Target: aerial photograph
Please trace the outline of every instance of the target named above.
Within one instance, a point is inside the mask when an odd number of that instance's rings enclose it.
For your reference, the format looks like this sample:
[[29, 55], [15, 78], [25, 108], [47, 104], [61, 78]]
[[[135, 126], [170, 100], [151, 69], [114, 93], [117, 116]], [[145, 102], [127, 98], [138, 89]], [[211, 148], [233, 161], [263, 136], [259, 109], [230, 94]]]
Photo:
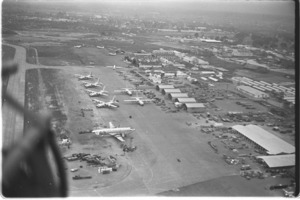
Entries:
[[295, 45], [297, 1], [288, 0], [63, 0], [2, 0], [2, 95], [1, 99], [2, 129], [2, 196], [7, 197], [293, 197], [298, 195], [299, 187], [297, 152], [297, 92]]

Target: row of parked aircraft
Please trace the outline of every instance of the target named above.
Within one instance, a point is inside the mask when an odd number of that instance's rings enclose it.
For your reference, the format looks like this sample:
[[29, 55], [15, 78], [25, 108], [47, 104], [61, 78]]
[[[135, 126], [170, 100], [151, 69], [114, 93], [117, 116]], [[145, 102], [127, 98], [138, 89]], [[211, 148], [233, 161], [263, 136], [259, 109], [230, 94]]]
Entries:
[[[128, 134], [135, 130], [136, 129], [134, 129], [130, 127], [115, 127], [112, 122], [109, 122], [109, 128], [99, 128], [91, 131], [97, 135], [102, 136], [112, 136], [119, 140], [119, 141], [124, 142], [124, 137]], [[122, 93], [131, 96], [135, 93], [137, 96], [135, 97], [130, 97], [134, 99], [124, 100], [126, 102], [136, 102], [140, 105], [143, 106], [144, 104], [152, 101], [152, 99], [148, 99], [141, 97], [138, 96], [138, 93], [141, 90], [138, 90], [126, 87], [127, 88], [122, 88], [119, 90], [114, 90], [115, 93]], [[87, 88], [98, 87], [103, 86], [101, 90], [99, 91], [95, 91], [87, 89], [86, 91], [88, 92], [90, 97], [103, 96], [108, 96], [109, 92], [105, 90], [105, 87], [103, 83], [101, 83], [99, 77], [96, 83], [83, 82], [85, 87]], [[98, 108], [102, 108], [106, 107], [111, 108], [118, 108], [119, 106], [117, 99], [116, 101], [116, 96], [113, 96], [113, 97], [110, 101], [106, 102], [96, 99], [92, 99], [92, 101], [96, 103], [96, 107]], [[92, 73], [91, 73], [87, 75], [82, 75], [76, 74], [79, 80], [85, 80], [92, 79], [93, 77]], [[115, 69], [121, 68], [122, 67], [112, 66], [106, 66]]]

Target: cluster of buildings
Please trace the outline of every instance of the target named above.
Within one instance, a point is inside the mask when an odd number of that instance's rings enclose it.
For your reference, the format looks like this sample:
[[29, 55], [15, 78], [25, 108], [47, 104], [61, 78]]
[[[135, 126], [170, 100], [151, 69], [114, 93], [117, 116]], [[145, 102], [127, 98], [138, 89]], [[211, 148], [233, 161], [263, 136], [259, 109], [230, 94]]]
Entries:
[[263, 151], [266, 154], [263, 156], [257, 156], [257, 158], [261, 160], [270, 168], [276, 168], [291, 167], [295, 166], [295, 147], [281, 139], [258, 126], [250, 124], [246, 126], [242, 125], [236, 125], [232, 127], [233, 130], [241, 135], [245, 138], [252, 143], [256, 145], [256, 147]]
[[197, 102], [195, 98], [189, 97], [188, 93], [183, 93], [180, 89], [176, 88], [172, 85], [157, 85], [156, 88], [159, 91], [164, 95], [168, 97], [169, 99], [173, 101], [176, 107], [182, 107], [189, 112], [205, 112], [205, 105], [202, 103]]
[[287, 87], [274, 83], [270, 83], [263, 81], [255, 81], [249, 78], [245, 77], [232, 77], [232, 80], [235, 85], [237, 85], [237, 89], [247, 94], [256, 98], [267, 98], [269, 97], [268, 93], [282, 94], [282, 99], [290, 103], [295, 104], [295, 88], [293, 87]]

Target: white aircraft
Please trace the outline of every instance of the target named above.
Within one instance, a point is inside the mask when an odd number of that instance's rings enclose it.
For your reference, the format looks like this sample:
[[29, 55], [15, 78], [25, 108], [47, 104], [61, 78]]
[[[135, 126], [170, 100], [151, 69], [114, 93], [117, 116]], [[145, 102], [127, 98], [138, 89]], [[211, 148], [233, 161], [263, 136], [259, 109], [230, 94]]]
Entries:
[[101, 101], [102, 100], [93, 99], [91, 100], [97, 103], [96, 106], [98, 108], [115, 108], [119, 107], [119, 105], [117, 101], [115, 100], [115, 96], [112, 98], [113, 99], [107, 102]]
[[116, 56], [116, 53], [109, 53], [110, 56]]
[[76, 78], [77, 76], [79, 80], [84, 80], [91, 79], [93, 76], [91, 71], [90, 74], [86, 75], [75, 74]]
[[104, 49], [104, 46], [95, 46], [100, 49]]
[[77, 45], [73, 47], [77, 48], [81, 48], [83, 46], [81, 45]]
[[144, 106], [145, 103], [148, 103], [154, 101], [151, 99], [143, 99], [143, 97], [135, 96], [137, 97], [130, 97], [135, 99], [125, 100], [123, 101], [128, 102], [137, 102], [140, 106]]
[[114, 90], [114, 92], [119, 92], [127, 94], [130, 96], [133, 96], [131, 95], [135, 92], [139, 92], [141, 90], [137, 90], [130, 88], [121, 88], [121, 90]]
[[101, 96], [108, 96], [108, 91], [105, 90], [105, 87], [107, 86], [105, 86], [102, 88], [103, 89], [97, 92], [92, 90], [87, 90], [89, 89], [86, 90], [89, 94], [90, 97]]
[[119, 66], [113, 65], [115, 66], [106, 66], [109, 68], [113, 68], [113, 70], [124, 68]]
[[112, 136], [116, 138], [122, 142], [125, 142], [123, 138], [129, 133], [135, 130], [129, 127], [116, 127], [111, 123], [113, 122], [109, 122], [109, 128], [104, 128], [91, 131], [97, 135], [104, 136]]
[[84, 85], [84, 87], [88, 88], [97, 87], [101, 85], [103, 85], [103, 83], [101, 83], [99, 77], [97, 81], [98, 82], [92, 83], [83, 81]]

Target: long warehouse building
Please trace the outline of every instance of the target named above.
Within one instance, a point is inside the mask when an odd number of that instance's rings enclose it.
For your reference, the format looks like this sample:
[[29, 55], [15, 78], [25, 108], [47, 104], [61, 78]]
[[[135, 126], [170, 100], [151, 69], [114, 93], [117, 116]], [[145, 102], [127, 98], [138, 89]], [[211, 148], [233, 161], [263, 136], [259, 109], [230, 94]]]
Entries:
[[236, 125], [232, 127], [232, 128], [245, 137], [266, 151], [267, 154], [274, 155], [284, 153], [288, 154], [295, 153], [295, 147], [281, 139], [258, 126], [249, 124], [251, 125], [244, 126], [242, 125]]
[[247, 86], [246, 86], [240, 85], [242, 86], [237, 86], [237, 90], [243, 93], [256, 98], [268, 98], [269, 96], [269, 95], [265, 93], [251, 87]]
[[168, 98], [170, 98], [173, 102], [178, 98], [188, 98], [188, 96], [189, 98], [188, 93], [170, 93], [169, 95], [168, 93]]
[[291, 167], [295, 166], [295, 154], [287, 154], [289, 155], [284, 155], [266, 156], [256, 156], [256, 158], [261, 159], [263, 160], [266, 165], [270, 168], [278, 168], [287, 167]]
[[174, 89], [174, 86], [172, 85], [157, 85], [156, 87], [157, 91], [158, 89], [161, 93], [163, 89]]

